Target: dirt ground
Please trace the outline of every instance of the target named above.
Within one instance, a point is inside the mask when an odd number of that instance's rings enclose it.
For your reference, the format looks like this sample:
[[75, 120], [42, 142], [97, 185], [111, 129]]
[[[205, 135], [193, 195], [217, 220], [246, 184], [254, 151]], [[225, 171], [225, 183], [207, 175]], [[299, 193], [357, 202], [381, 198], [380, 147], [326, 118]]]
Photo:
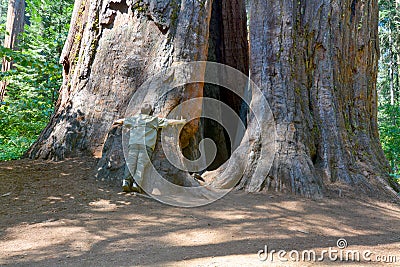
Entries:
[[[209, 205], [198, 208], [180, 208], [168, 206], [147, 198], [121, 193], [119, 189], [94, 180], [93, 172], [95, 160], [90, 158], [68, 160], [61, 162], [51, 162], [23, 160], [0, 163], [0, 265], [22, 266], [215, 266], [342, 266], [345, 262], [340, 260], [339, 250], [344, 254], [356, 250], [361, 256], [361, 263], [353, 260], [352, 254], [347, 254], [346, 266], [400, 266], [400, 206], [389, 201], [361, 197], [344, 192], [341, 197], [332, 193], [322, 200], [315, 201], [294, 196], [275, 193], [250, 195], [239, 192], [232, 192], [222, 199]], [[323, 250], [336, 249], [338, 260], [332, 261], [326, 252], [323, 261], [318, 261]], [[267, 245], [269, 254], [267, 261], [260, 261], [257, 251], [264, 250]], [[343, 249], [337, 247], [338, 238], [346, 238], [348, 247]], [[305, 252], [315, 251], [317, 260], [309, 261]], [[272, 251], [286, 250], [287, 254], [281, 254], [282, 262]], [[295, 254], [294, 250], [299, 251], [299, 259]], [[303, 253], [307, 259], [301, 262]], [[259, 257], [265, 257], [265, 253], [261, 253]], [[362, 255], [371, 261], [365, 261]]]

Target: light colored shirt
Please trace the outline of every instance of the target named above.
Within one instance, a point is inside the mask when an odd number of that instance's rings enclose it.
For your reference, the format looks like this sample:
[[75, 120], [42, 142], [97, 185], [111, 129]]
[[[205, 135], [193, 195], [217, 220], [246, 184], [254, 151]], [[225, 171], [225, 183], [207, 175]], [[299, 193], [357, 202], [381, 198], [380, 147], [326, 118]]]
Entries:
[[157, 132], [159, 128], [165, 127], [169, 125], [168, 119], [155, 117], [153, 116], [143, 114], [139, 114], [132, 117], [126, 118], [124, 121], [124, 126], [128, 127], [130, 130], [129, 144], [143, 144], [149, 147], [154, 150], [157, 139]]

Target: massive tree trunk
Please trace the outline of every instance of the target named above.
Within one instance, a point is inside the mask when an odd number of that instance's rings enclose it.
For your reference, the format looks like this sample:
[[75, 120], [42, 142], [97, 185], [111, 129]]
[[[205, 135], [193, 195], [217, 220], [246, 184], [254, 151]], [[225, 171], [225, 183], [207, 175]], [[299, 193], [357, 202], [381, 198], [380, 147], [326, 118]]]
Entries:
[[[237, 164], [225, 164], [219, 169], [205, 174], [206, 178], [220, 185], [219, 177], [224, 176], [224, 172], [232, 178], [236, 174], [235, 169], [246, 169], [238, 187], [250, 192], [266, 190], [289, 191], [311, 197], [321, 197], [326, 189], [348, 185], [353, 189], [371, 195], [380, 194], [385, 191], [395, 193], [389, 185], [390, 179], [388, 175], [389, 167], [380, 145], [377, 124], [377, 104], [376, 85], [378, 54], [378, 10], [377, 1], [292, 1], [288, 0], [274, 1], [255, 0], [250, 3], [250, 61], [251, 78], [259, 87], [268, 100], [275, 119], [276, 131], [276, 141], [275, 158], [271, 168], [259, 168], [268, 160], [267, 153], [268, 144], [263, 141], [269, 132], [265, 130], [252, 135], [251, 149], [246, 150], [248, 157], [244, 157], [239, 153], [232, 155], [231, 160]], [[222, 186], [230, 179], [222, 177]], [[248, 131], [257, 126], [250, 122]]]
[[273, 111], [276, 122], [278, 148], [276, 152], [275, 161], [268, 175], [264, 177], [251, 177], [259, 181], [260, 187], [250, 187], [246, 180], [242, 186], [251, 191], [260, 189], [265, 185], [261, 182], [267, 177], [269, 187], [280, 190], [284, 187], [291, 191], [310, 196], [317, 196], [327, 187], [335, 183], [345, 183], [370, 194], [378, 193], [383, 188], [388, 189], [387, 176], [389, 168], [380, 145], [377, 124], [377, 105], [376, 84], [378, 55], [378, 4], [376, 0], [362, 1], [339, 0], [331, 1], [319, 0], [297, 1], [284, 0], [278, 1], [268, 1], [256, 0], [251, 2], [250, 40], [251, 46], [251, 68], [252, 78], [264, 91]]
[[[208, 27], [211, 14], [211, 1], [134, 1], [116, 0], [94, 1], [76, 0], [69, 35], [61, 56], [61, 60], [64, 66], [64, 80], [56, 110], [49, 124], [28, 152], [29, 156], [35, 158], [61, 159], [86, 154], [101, 155], [107, 134], [113, 121], [124, 116], [129, 102], [133, 95], [138, 104], [131, 112], [134, 113], [140, 110], [140, 102], [147, 101], [155, 106], [155, 113], [164, 116], [182, 100], [202, 96], [202, 84], [191, 84], [163, 97], [152, 91], [144, 92], [137, 91], [141, 84], [154, 74], [171, 66], [176, 62], [203, 60], [207, 60], [208, 34]], [[99, 163], [100, 169], [99, 178], [110, 180], [121, 179], [125, 161], [120, 147], [121, 139], [121, 129], [112, 129], [107, 140], [102, 158]], [[177, 183], [185, 184], [178, 172], [163, 158], [161, 148], [157, 147], [154, 156], [154, 164], [161, 172], [169, 174]], [[182, 142], [183, 148], [194, 142], [198, 128], [198, 119], [191, 122], [185, 127]], [[190, 110], [193, 114], [201, 112], [201, 106]], [[189, 149], [188, 154], [196, 154], [197, 149]]]
[[[218, 99], [232, 107], [247, 124], [246, 136], [250, 146], [242, 145], [232, 152], [224, 130], [212, 122], [194, 120], [184, 127], [180, 142], [186, 156], [190, 158], [198, 157], [197, 145], [202, 137], [212, 137], [218, 145], [219, 155], [204, 176], [209, 183], [225, 188], [237, 185], [249, 192], [269, 189], [289, 191], [311, 197], [319, 197], [333, 184], [348, 184], [369, 194], [388, 189], [387, 176], [388, 166], [380, 146], [377, 128], [377, 109], [376, 82], [378, 51], [377, 26], [377, 0], [358, 1], [342, 0], [273, 1], [255, 0], [250, 3], [250, 54], [248, 50], [246, 19], [244, 0], [203, 1], [177, 0], [156, 1], [102, 0], [92, 1], [76, 0], [69, 36], [64, 48], [61, 59], [64, 66], [64, 80], [56, 110], [49, 124], [27, 153], [32, 158], [59, 159], [87, 154], [100, 156], [97, 175], [99, 179], [119, 181], [122, 176], [124, 162], [121, 139], [122, 132], [119, 127], [110, 128], [113, 121], [124, 116], [131, 98], [134, 102], [131, 112], [137, 112], [142, 101], [154, 103], [156, 114], [165, 116], [176, 106], [185, 100], [204, 95]], [[246, 74], [250, 68], [252, 78], [269, 102], [276, 123], [272, 125], [268, 106], [261, 101], [260, 95], [253, 91], [251, 105], [244, 105], [237, 95], [218, 87], [198, 83], [182, 86], [162, 97], [156, 90], [139, 91], [140, 85], [153, 75], [181, 61], [202, 61], [207, 59], [229, 65]], [[188, 185], [184, 174], [168, 163], [159, 144], [153, 157], [153, 166], [175, 184]], [[201, 104], [183, 112], [200, 116]], [[272, 141], [266, 136], [276, 131], [276, 139]], [[260, 125], [255, 122], [255, 117], [263, 118]], [[205, 69], [200, 69], [198, 75], [204, 75]]]
[[[6, 33], [4, 43], [4, 47], [12, 49], [16, 49], [18, 44], [17, 38], [19, 34], [23, 32], [24, 28], [25, 16], [25, 0], [9, 0], [8, 5], [7, 17], [6, 26]], [[12, 62], [7, 60], [3, 58], [2, 63], [2, 72], [6, 72], [12, 68]], [[7, 82], [5, 81], [1, 81], [0, 86], [0, 102], [2, 102], [6, 90]]]

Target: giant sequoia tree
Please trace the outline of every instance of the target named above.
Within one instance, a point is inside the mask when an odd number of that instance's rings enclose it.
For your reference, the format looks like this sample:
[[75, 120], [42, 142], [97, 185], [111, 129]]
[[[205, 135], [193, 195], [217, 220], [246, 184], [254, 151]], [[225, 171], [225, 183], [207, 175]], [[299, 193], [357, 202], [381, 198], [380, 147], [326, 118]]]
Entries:
[[[229, 142], [220, 126], [212, 122], [193, 120], [183, 130], [180, 137], [183, 153], [189, 158], [196, 158], [198, 141], [207, 135], [218, 143], [219, 153], [210, 170], [204, 175], [210, 182], [224, 183], [219, 176], [224, 170], [231, 176], [240, 175], [239, 187], [251, 192], [269, 189], [294, 192], [311, 197], [319, 197], [332, 183], [345, 183], [370, 194], [388, 187], [387, 172], [389, 168], [380, 146], [377, 128], [377, 108], [376, 83], [378, 52], [377, 26], [378, 14], [377, 0], [307, 0], [303, 1], [283, 0], [253, 0], [250, 4], [250, 32], [248, 36], [245, 0], [100, 0], [94, 1], [76, 0], [69, 35], [61, 57], [64, 68], [64, 79], [55, 113], [37, 141], [27, 153], [32, 158], [59, 159], [87, 154], [101, 156], [98, 166], [98, 178], [113, 180], [121, 176], [124, 163], [121, 147], [121, 128], [111, 128], [112, 121], [124, 116], [129, 100], [137, 98], [154, 104], [156, 114], [165, 115], [182, 101], [201, 96], [214, 97], [230, 106], [243, 118], [244, 106], [236, 95], [222, 88], [195, 83], [183, 86], [162, 97], [155, 91], [138, 91], [139, 86], [154, 74], [179, 62], [211, 60], [228, 65], [250, 75], [268, 100], [275, 119], [276, 138], [275, 157], [271, 168], [262, 168], [265, 160], [261, 151], [271, 149], [261, 138], [266, 133], [247, 115], [247, 131], [251, 141], [248, 151], [231, 151]], [[176, 183], [185, 184], [185, 176], [168, 163], [159, 145], [153, 158], [154, 166]], [[200, 105], [191, 108], [191, 112], [201, 113]], [[254, 111], [261, 113], [266, 109], [258, 108]], [[252, 99], [252, 105], [257, 106], [257, 99]]]

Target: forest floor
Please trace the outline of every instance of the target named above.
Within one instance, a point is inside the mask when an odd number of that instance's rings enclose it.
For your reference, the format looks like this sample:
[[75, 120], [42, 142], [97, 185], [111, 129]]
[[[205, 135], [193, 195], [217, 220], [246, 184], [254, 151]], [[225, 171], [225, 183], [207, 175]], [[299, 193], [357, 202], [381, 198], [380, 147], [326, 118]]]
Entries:
[[[344, 192], [341, 197], [333, 193], [329, 194], [322, 200], [315, 201], [295, 196], [275, 193], [245, 194], [241, 192], [232, 192], [220, 200], [209, 205], [197, 208], [180, 208], [168, 206], [148, 198], [122, 193], [116, 188], [95, 180], [93, 174], [95, 159], [84, 158], [54, 162], [22, 160], [0, 163], [0, 265], [25, 266], [196, 266], [342, 266], [345, 262], [331, 260], [325, 252], [323, 262], [307, 261], [295, 262], [296, 253], [282, 255], [289, 262], [281, 262], [275, 252], [271, 263], [271, 252], [267, 261], [261, 261], [256, 253], [268, 246], [268, 252], [283, 250], [287, 251], [298, 250], [301, 256], [304, 250], [315, 251], [318, 259], [323, 250], [338, 249], [336, 243], [339, 238], [346, 238], [349, 247], [342, 249], [344, 261], [347, 251], [361, 253], [361, 263], [352, 261], [346, 262], [346, 266], [400, 266], [400, 206], [387, 200], [367, 198]], [[371, 262], [362, 261], [362, 254], [371, 257]], [[376, 260], [393, 261], [395, 256], [397, 263], [383, 263]], [[340, 253], [333, 252], [332, 258]]]

